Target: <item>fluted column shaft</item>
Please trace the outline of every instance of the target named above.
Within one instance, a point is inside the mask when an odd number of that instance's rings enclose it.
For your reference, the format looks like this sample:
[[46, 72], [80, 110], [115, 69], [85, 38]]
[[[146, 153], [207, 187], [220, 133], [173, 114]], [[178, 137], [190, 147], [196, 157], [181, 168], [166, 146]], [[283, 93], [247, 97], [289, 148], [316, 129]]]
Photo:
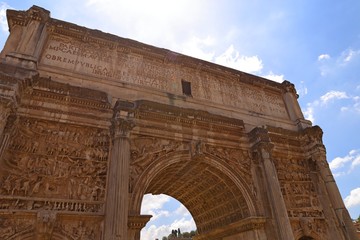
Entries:
[[129, 179], [130, 146], [129, 135], [130, 131], [134, 125], [131, 121], [121, 119], [115, 120], [113, 143], [111, 153], [109, 172], [108, 188], [106, 206], [105, 229], [105, 240], [127, 240], [128, 221], [128, 217]]
[[334, 178], [327, 162], [325, 149], [318, 148], [316, 152], [312, 156], [314, 161], [316, 161], [319, 168], [320, 175], [324, 182], [328, 197], [335, 212], [337, 217], [339, 226], [344, 230], [345, 239], [350, 240], [359, 240], [356, 234], [356, 230], [354, 226], [348, 211], [345, 206], [342, 198]]
[[271, 152], [273, 148], [273, 144], [266, 142], [260, 142], [255, 145], [255, 148], [258, 153], [263, 166], [264, 173], [266, 181], [266, 186], [268, 187], [268, 191], [267, 191], [269, 199], [273, 212], [278, 234], [278, 239], [285, 240], [293, 240], [294, 238], [289, 218], [288, 217], [286, 206], [282, 194], [280, 184], [278, 178], [276, 169], [274, 164], [271, 158]]

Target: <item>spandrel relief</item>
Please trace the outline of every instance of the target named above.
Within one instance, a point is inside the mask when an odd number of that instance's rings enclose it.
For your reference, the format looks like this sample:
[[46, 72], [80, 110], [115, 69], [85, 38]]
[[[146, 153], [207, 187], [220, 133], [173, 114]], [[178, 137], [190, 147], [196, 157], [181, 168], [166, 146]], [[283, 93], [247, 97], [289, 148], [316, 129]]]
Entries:
[[[51, 205], [51, 209], [76, 210], [81, 210], [79, 206], [75, 206], [75, 201], [78, 200], [90, 202], [95, 201], [103, 201], [105, 197], [105, 191], [108, 151], [109, 147], [109, 132], [93, 128], [81, 128], [76, 126], [57, 123], [53, 123], [22, 118], [19, 122], [19, 126], [14, 134], [11, 138], [8, 148], [5, 152], [1, 168], [0, 177], [0, 194], [3, 198], [2, 202], [6, 202], [11, 206], [21, 208], [8, 200], [4, 201], [4, 196], [20, 197], [20, 202], [28, 198], [35, 198], [39, 205]], [[62, 202], [68, 207], [60, 207], [61, 203], [40, 201], [42, 198], [61, 199], [68, 199], [68, 202]], [[36, 209], [36, 203], [24, 202], [25, 205], [32, 205], [23, 208]], [[88, 209], [94, 206], [87, 206], [81, 206]]]
[[154, 161], [159, 158], [175, 152], [187, 149], [187, 145], [179, 141], [170, 140], [151, 137], [138, 137], [140, 138], [135, 138], [131, 140], [131, 162], [130, 169], [131, 173], [130, 188], [139, 175]]
[[17, 217], [16, 219], [3, 217], [0, 217], [0, 235], [1, 239], [21, 239], [22, 234], [24, 234], [34, 231], [35, 221], [36, 223], [35, 218], [25, 218]]
[[60, 222], [56, 224], [54, 231], [66, 237], [66, 239], [87, 240], [94, 240], [101, 239], [102, 226], [100, 221], [93, 221], [73, 220], [69, 220], [65, 221], [60, 221]]
[[279, 180], [280, 181], [281, 189], [286, 205], [288, 209], [288, 213], [289, 217], [324, 217], [324, 213], [320, 204], [316, 187], [312, 181], [310, 174], [310, 167], [307, 162], [302, 159], [291, 158], [289, 159], [275, 159], [274, 162], [276, 166]]
[[242, 178], [246, 180], [250, 185], [251, 183], [251, 175], [249, 170], [250, 168], [251, 159], [247, 150], [231, 148], [222, 147], [206, 144], [206, 152], [218, 158], [222, 159], [233, 168], [236, 168], [240, 173], [241, 171]]

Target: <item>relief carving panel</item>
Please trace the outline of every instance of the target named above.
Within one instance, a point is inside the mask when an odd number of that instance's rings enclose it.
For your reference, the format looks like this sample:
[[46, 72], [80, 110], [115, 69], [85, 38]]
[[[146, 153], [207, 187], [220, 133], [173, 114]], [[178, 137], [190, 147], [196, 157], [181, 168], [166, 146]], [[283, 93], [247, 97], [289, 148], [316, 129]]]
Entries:
[[141, 137], [131, 139], [131, 152], [130, 173], [131, 171], [130, 178], [130, 192], [134, 183], [140, 174], [154, 161], [159, 158], [167, 155], [174, 152], [184, 150], [186, 146], [182, 142], [173, 140], [161, 139], [158, 138], [141, 136]]
[[1, 239], [20, 239], [16, 237], [18, 237], [29, 232], [32, 232], [34, 228], [36, 222], [35, 218], [20, 217], [14, 218], [9, 218], [0, 216], [0, 233]]
[[20, 118], [2, 159], [0, 177], [0, 209], [10, 209], [35, 210], [43, 208], [62, 211], [98, 212], [101, 207], [93, 202], [104, 201], [108, 154], [109, 148], [109, 132], [105, 130], [43, 121], [26, 118]]
[[282, 193], [288, 210], [289, 217], [312, 217], [323, 218], [324, 214], [321, 206], [319, 201], [318, 194], [315, 187], [310, 175], [310, 170], [308, 164], [302, 159], [298, 159], [292, 158], [290, 159], [286, 159], [274, 160], [277, 170]]
[[102, 222], [97, 220], [86, 220], [88, 221], [80, 220], [72, 220], [66, 219], [68, 220], [60, 220], [56, 225], [54, 228], [54, 232], [59, 233], [67, 239], [86, 240], [93, 240], [102, 239], [101, 232], [102, 234]]

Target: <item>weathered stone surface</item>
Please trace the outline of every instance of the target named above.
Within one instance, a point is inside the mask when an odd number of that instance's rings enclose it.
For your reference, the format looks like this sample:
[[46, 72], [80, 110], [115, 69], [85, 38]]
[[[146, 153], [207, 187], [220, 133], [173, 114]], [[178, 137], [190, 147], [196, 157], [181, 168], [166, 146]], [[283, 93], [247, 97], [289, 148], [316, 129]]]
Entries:
[[170, 195], [184, 204], [192, 214], [196, 223], [198, 235], [195, 239], [284, 239], [356, 239], [355, 230], [327, 163], [321, 129], [304, 119], [293, 84], [287, 81], [280, 84], [262, 78], [165, 50], [51, 18], [47, 10], [34, 6], [26, 11], [9, 10], [7, 16], [11, 33], [1, 54], [0, 75], [0, 236], [4, 239], [98, 239], [136, 240], [140, 238], [140, 231], [152, 216], [140, 214], [142, 197], [147, 193]]

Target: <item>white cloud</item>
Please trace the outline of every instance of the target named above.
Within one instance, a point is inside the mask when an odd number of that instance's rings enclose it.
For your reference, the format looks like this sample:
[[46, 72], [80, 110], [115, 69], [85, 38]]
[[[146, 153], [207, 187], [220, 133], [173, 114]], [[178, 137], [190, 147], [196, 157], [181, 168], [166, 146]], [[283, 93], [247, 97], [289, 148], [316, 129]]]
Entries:
[[351, 165], [351, 169], [352, 171], [355, 167], [360, 165], [360, 154], [358, 154], [353, 160]]
[[[89, 21], [104, 31], [110, 32], [114, 34], [133, 39], [159, 47], [165, 47], [175, 51], [181, 51], [181, 43], [190, 41], [193, 36], [199, 37], [201, 39], [209, 35], [216, 35], [209, 32], [216, 31], [212, 29], [208, 31], [204, 31], [204, 24], [211, 24], [215, 19], [211, 18], [212, 12], [212, 3], [208, 4], [203, 0], [194, 1], [188, 0], [177, 1], [159, 0], [148, 1], [144, 0], [134, 0], [130, 1], [122, 0], [87, 0], [87, 15]], [[103, 16], [106, 16], [106, 21], [103, 21]]]
[[350, 195], [347, 196], [344, 200], [344, 202], [347, 208], [349, 208], [354, 207], [360, 205], [360, 188], [356, 188], [356, 189], [351, 190]]
[[175, 229], [179, 229], [180, 227], [181, 232], [189, 232], [196, 229], [196, 227], [195, 223], [192, 219], [188, 219], [182, 218], [180, 219], [175, 221], [170, 224], [166, 225], [157, 226], [153, 225], [141, 231], [141, 239], [150, 240], [156, 239], [156, 238], [160, 239], [164, 236], [168, 236], [174, 228]]
[[214, 52], [206, 52], [206, 48], [210, 47], [214, 44], [215, 40], [215, 39], [209, 36], [203, 39], [194, 36], [189, 39], [183, 43], [180, 50], [179, 48], [179, 51], [186, 55], [201, 59], [208, 61], [212, 61], [213, 58], [215, 54]]
[[345, 99], [349, 98], [345, 92], [337, 91], [331, 91], [329, 92], [328, 92], [324, 95], [320, 97], [320, 99], [323, 104], [327, 104], [330, 100], [335, 99]]
[[144, 195], [141, 208], [141, 214], [150, 214], [148, 213], [154, 210], [158, 210], [162, 208], [164, 204], [170, 200], [170, 197], [166, 195], [161, 194], [159, 195], [145, 194], [147, 195]]
[[[360, 96], [350, 96], [345, 93], [346, 94], [342, 97], [345, 99], [350, 99], [353, 101], [346, 106], [342, 106], [341, 109], [342, 112], [356, 113], [359, 114], [360, 112]], [[339, 96], [340, 98], [340, 95]]]
[[267, 75], [261, 76], [263, 77], [270, 80], [281, 83], [282, 82], [284, 81], [284, 75], [278, 75], [274, 74], [271, 70]]
[[298, 88], [297, 91], [300, 97], [308, 94], [308, 88], [306, 86], [304, 81], [301, 81], [299, 86], [296, 88]]
[[[141, 210], [141, 214], [149, 214], [153, 216], [145, 228], [141, 232], [141, 239], [146, 239], [152, 240], [158, 238], [160, 239], [164, 236], [168, 236], [171, 232], [172, 229], [176, 229], [180, 228], [182, 232], [194, 230], [196, 229], [195, 223], [191, 215], [187, 209], [183, 205], [179, 203], [179, 207], [172, 212], [164, 210], [164, 204], [169, 202], [172, 198], [166, 195], [161, 194], [159, 195], [146, 194], [143, 198], [142, 206]], [[156, 226], [153, 222], [160, 218], [164, 218], [168, 219], [175, 216], [179, 219], [173, 221], [168, 224], [164, 224], [160, 226]]]
[[188, 210], [185, 206], [181, 204], [175, 211], [176, 214], [183, 216], [189, 216], [190, 214]]
[[319, 105], [319, 101], [317, 99], [316, 101], [309, 103], [308, 102], [305, 110], [303, 110], [303, 112], [305, 119], [310, 120], [313, 124], [315, 121], [315, 108]]
[[0, 26], [1, 30], [7, 33], [8, 33], [8, 27], [6, 15], [6, 9], [10, 9], [11, 7], [7, 4], [3, 2], [1, 2], [0, 5]]
[[351, 161], [352, 161], [352, 156], [348, 155], [344, 157], [337, 157], [330, 162], [329, 165], [331, 170], [335, 170], [342, 167], [347, 163]]
[[[347, 67], [349, 65], [357, 59], [359, 58], [360, 54], [360, 49], [354, 49], [348, 48], [340, 53], [338, 56], [334, 57], [330, 57], [330, 55], [326, 54], [322, 54], [318, 56], [318, 60], [319, 68], [321, 76], [325, 76], [338, 75], [344, 71]], [[352, 66], [356, 68], [356, 65], [352, 65]]]
[[337, 91], [333, 90], [326, 93], [319, 98], [319, 100], [316, 100], [307, 104], [305, 109], [303, 109], [303, 113], [306, 119], [311, 120], [314, 124], [315, 120], [316, 111], [320, 108], [328, 105], [328, 104], [337, 100], [347, 99], [346, 105], [340, 107], [340, 111], [346, 113], [344, 112], [355, 113], [360, 114], [360, 96], [352, 96], [343, 91]]
[[[331, 170], [334, 171], [345, 167], [348, 168], [347, 174], [348, 173], [349, 173], [356, 167], [360, 165], [360, 151], [358, 150], [351, 150], [346, 156], [342, 157], [337, 157], [330, 161], [329, 165]], [[338, 176], [344, 175], [345, 174], [335, 173], [333, 174], [338, 174]]]
[[331, 58], [329, 54], [322, 54], [318, 56], [318, 60], [320, 61], [330, 59]]
[[360, 50], [346, 49], [348, 50], [343, 51], [341, 55], [340, 60], [343, 64], [346, 64], [350, 62], [356, 57], [360, 54]]
[[250, 73], [257, 73], [261, 71], [263, 67], [263, 64], [261, 59], [257, 56], [246, 56], [240, 55], [240, 53], [235, 49], [233, 45], [230, 45], [226, 51], [222, 54], [221, 55], [216, 57], [215, 59], [215, 63], [232, 68], [242, 71]]

